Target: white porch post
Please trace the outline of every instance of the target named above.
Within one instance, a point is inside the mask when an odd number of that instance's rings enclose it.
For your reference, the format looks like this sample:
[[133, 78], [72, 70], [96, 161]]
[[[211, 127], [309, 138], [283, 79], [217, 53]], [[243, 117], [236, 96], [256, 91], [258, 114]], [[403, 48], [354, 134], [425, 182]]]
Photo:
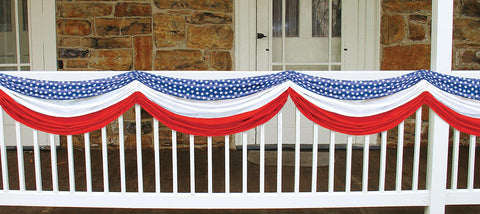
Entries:
[[[432, 214], [440, 214], [445, 213], [446, 190], [447, 170], [448, 146], [448, 141], [449, 125], [430, 109], [428, 147], [427, 176], [426, 187], [430, 194], [430, 199], [429, 206], [425, 209], [425, 213]], [[453, 18], [453, 0], [432, 0], [432, 32], [431, 55], [431, 70], [446, 74], [451, 74], [452, 58], [452, 40]]]

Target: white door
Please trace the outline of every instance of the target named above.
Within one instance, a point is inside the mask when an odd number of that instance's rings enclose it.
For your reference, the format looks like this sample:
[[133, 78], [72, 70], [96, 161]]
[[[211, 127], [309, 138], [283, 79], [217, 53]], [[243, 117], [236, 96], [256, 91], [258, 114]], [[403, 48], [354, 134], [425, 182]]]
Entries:
[[[55, 13], [54, 0], [0, 0], [0, 71], [29, 71], [34, 70], [38, 71], [45, 70], [56, 70], [55, 41]], [[12, 146], [16, 145], [16, 126], [20, 125], [20, 133], [22, 145], [27, 146], [33, 145], [33, 130], [23, 125], [18, 124], [3, 111], [4, 123], [4, 129], [6, 146]], [[39, 131], [39, 141], [40, 145], [48, 145], [48, 134]]]
[[[379, 35], [375, 30], [379, 24], [374, 12], [374, 8], [379, 6], [379, 2], [372, 0], [350, 0], [346, 1], [336, 0], [256, 0], [256, 7], [256, 70], [265, 70], [282, 71], [286, 70], [305, 71], [366, 70], [378, 70], [378, 64], [378, 39]], [[283, 144], [295, 144], [295, 106], [290, 99], [283, 110]], [[300, 144], [309, 144], [313, 143], [313, 123], [302, 115], [300, 121]], [[276, 117], [266, 125], [266, 133], [276, 133], [277, 127]], [[319, 134], [320, 143], [329, 143], [329, 131], [322, 128]], [[276, 135], [267, 135], [266, 144], [276, 144], [277, 140]], [[346, 143], [347, 136], [339, 133], [336, 137], [338, 143]], [[364, 137], [358, 137], [354, 142], [363, 144]], [[260, 138], [260, 132], [256, 130], [256, 144]], [[371, 143], [376, 143], [376, 136], [371, 136]]]

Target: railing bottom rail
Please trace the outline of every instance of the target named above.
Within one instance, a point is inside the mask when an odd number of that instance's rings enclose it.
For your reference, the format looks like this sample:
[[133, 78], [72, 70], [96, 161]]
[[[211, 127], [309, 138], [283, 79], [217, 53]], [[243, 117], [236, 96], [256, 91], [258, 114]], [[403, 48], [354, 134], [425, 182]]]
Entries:
[[224, 193], [197, 193], [193, 194], [189, 193], [179, 193], [175, 194], [169, 193], [114, 193], [92, 192], [94, 193], [80, 192], [71, 193], [69, 192], [57, 192], [15, 191], [9, 191], [0, 193], [0, 205], [30, 206], [51, 207], [73, 207], [120, 208], [151, 208], [174, 209], [230, 209], [303, 208], [325, 208], [370, 207], [391, 207], [414, 206], [428, 206], [428, 191], [424, 190], [416, 191], [407, 191], [397, 192], [393, 191], [379, 192], [353, 192], [347, 193], [343, 192], [327, 193], [262, 193], [250, 193], [246, 194], [240, 193], [232, 193], [228, 194]]

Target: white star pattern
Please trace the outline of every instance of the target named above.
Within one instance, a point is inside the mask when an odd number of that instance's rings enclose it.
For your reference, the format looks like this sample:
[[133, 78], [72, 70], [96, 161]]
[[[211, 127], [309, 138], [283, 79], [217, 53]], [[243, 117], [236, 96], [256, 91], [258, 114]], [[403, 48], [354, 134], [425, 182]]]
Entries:
[[422, 80], [426, 80], [436, 87], [451, 94], [471, 99], [479, 100], [479, 92], [480, 80], [468, 78], [451, 76], [425, 70], [421, 70], [401, 76], [387, 79], [355, 81], [349, 80], [339, 80], [317, 77], [293, 71], [286, 71], [268, 75], [231, 79], [207, 80], [182, 79], [162, 76], [144, 72], [134, 71], [102, 79], [82, 81], [57, 81], [39, 80], [0, 74], [0, 84], [4, 87], [19, 93], [33, 97], [56, 100], [69, 100], [87, 98], [107, 93], [125, 86], [135, 80], [159, 92], [187, 99], [200, 100], [215, 100], [232, 99], [254, 94], [285, 82], [290, 81], [310, 91], [319, 95], [342, 100], [362, 100], [379, 98], [393, 94], [413, 86]]

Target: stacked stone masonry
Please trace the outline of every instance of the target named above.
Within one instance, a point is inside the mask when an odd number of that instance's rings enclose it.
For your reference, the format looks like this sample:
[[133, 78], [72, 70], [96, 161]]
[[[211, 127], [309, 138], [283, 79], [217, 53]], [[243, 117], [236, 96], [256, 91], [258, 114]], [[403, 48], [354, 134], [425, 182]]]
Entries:
[[[381, 30], [382, 55], [381, 70], [404, 70], [427, 69], [430, 67], [430, 49], [431, 27], [431, 0], [382, 0], [382, 7]], [[454, 7], [453, 54], [452, 70], [480, 70], [480, 1], [476, 0], [454, 0]]]
[[[233, 34], [233, 0], [181, 0], [177, 1], [169, 0], [56, 0], [56, 6], [57, 46], [58, 70], [92, 71], [97, 70], [117, 70], [121, 71], [140, 70], [232, 70]], [[136, 148], [134, 108], [130, 108], [124, 115], [125, 138], [126, 148]], [[153, 118], [147, 113], [142, 111], [142, 147], [153, 147]], [[112, 147], [117, 147], [119, 142], [118, 135], [118, 122], [116, 121], [107, 126], [107, 144]], [[160, 142], [162, 147], [170, 147], [172, 130], [160, 124]], [[90, 134], [93, 149], [101, 147], [101, 135], [99, 130]], [[178, 133], [177, 137], [180, 148], [188, 146], [189, 140], [187, 135]], [[83, 147], [83, 135], [73, 137], [74, 147]], [[196, 137], [197, 147], [203, 147], [206, 143], [206, 137]], [[213, 145], [223, 145], [224, 137], [215, 137]], [[62, 142], [66, 141], [64, 137]]]

